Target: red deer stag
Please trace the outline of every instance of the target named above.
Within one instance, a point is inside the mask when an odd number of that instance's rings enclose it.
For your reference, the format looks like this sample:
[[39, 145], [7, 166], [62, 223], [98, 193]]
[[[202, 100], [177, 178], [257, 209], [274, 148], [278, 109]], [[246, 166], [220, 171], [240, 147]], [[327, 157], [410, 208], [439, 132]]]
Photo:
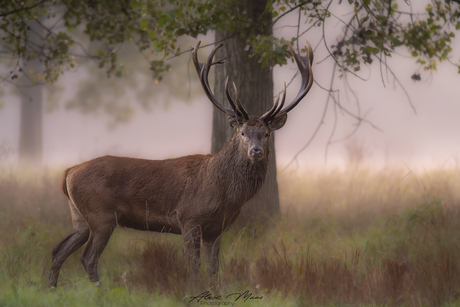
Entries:
[[184, 235], [186, 259], [194, 272], [198, 272], [201, 242], [207, 260], [208, 274], [215, 276], [218, 270], [218, 258], [222, 234], [234, 223], [243, 205], [255, 195], [265, 180], [268, 165], [270, 134], [285, 124], [288, 112], [292, 110], [307, 93], [311, 87], [313, 80], [312, 70], [313, 52], [308, 42], [307, 55], [303, 57], [295, 53], [289, 44], [289, 50], [298, 65], [302, 78], [301, 89], [293, 102], [283, 109], [286, 93], [286, 85], [281, 103], [279, 94], [274, 106], [260, 117], [249, 115], [242, 105], [234, 84], [234, 99], [229, 93], [227, 80], [225, 88], [227, 97], [232, 109], [226, 107], [217, 102], [210, 88], [208, 77], [211, 65], [222, 64], [224, 60], [213, 62], [214, 55], [222, 45], [216, 46], [205, 63], [199, 63], [197, 58], [198, 42], [192, 54], [193, 60], [205, 93], [214, 106], [229, 116], [229, 122], [235, 131], [232, 138], [217, 155], [195, 155], [163, 160], [148, 160], [123, 157], [103, 156], [72, 167], [64, 171], [62, 182], [63, 193], [68, 197], [73, 227], [72, 231], [52, 249], [52, 264], [49, 276], [49, 285], [56, 288], [60, 269], [66, 258], [86, 243], [81, 260], [91, 282], [99, 284], [100, 280], [97, 270], [98, 259], [106, 246], [116, 225], [142, 230], [180, 234]]

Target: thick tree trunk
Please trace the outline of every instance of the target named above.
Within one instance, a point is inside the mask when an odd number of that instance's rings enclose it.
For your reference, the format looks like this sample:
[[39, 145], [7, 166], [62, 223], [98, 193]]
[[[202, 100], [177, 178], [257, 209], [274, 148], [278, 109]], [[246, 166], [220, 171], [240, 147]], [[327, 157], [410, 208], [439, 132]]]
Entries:
[[[20, 87], [21, 103], [20, 132], [19, 149], [19, 162], [34, 165], [40, 165], [42, 162], [42, 153], [43, 151], [42, 138], [43, 99], [43, 85], [39, 84], [38, 74], [43, 72], [43, 65], [37, 58], [27, 61], [22, 59], [22, 67], [24, 74], [21, 89]], [[35, 22], [31, 22], [29, 25], [31, 28], [28, 43], [32, 45], [34, 49], [39, 48], [44, 30], [42, 26]], [[42, 50], [35, 50], [39, 53]]]
[[[256, 57], [248, 57], [249, 51], [245, 51], [248, 32], [233, 36], [229, 33], [217, 31], [215, 38], [216, 42], [224, 40], [224, 45], [216, 55], [216, 59], [227, 57], [225, 65], [215, 65], [215, 95], [219, 102], [229, 106], [224, 91], [225, 79], [229, 75], [229, 82], [235, 82], [239, 96], [245, 108], [250, 115], [262, 115], [267, 109], [273, 105], [273, 75], [270, 67], [262, 68]], [[274, 134], [272, 134], [269, 165], [269, 169], [265, 183], [259, 192], [243, 208], [237, 222], [241, 227], [273, 215], [279, 212], [279, 197], [276, 176], [276, 161], [274, 145]], [[264, 14], [266, 6], [266, 0], [250, 1], [240, 0], [238, 6], [234, 8], [240, 12], [245, 12], [248, 19], [260, 21], [261, 27], [254, 27], [251, 31], [266, 35], [271, 33], [271, 14]], [[231, 137], [233, 132], [224, 113], [214, 108], [213, 121], [212, 144], [211, 152], [215, 155]]]

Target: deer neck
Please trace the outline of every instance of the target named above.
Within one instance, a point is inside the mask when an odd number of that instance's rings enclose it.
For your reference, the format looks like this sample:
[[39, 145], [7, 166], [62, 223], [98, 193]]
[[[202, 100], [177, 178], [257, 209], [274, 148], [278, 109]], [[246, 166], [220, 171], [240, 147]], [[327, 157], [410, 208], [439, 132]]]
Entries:
[[213, 171], [212, 177], [215, 184], [223, 188], [225, 194], [226, 202], [235, 206], [240, 207], [258, 192], [265, 180], [268, 168], [268, 151], [263, 159], [256, 161], [251, 160], [244, 151], [239, 148], [238, 140], [235, 136], [228, 142], [227, 142], [219, 153], [213, 157]]

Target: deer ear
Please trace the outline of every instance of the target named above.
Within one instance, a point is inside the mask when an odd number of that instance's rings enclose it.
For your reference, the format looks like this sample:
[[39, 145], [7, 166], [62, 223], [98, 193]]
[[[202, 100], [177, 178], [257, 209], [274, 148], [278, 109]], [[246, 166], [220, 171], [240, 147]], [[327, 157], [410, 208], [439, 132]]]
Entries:
[[277, 116], [272, 120], [268, 123], [268, 128], [272, 131], [273, 131], [277, 130], [283, 127], [287, 119], [287, 113], [284, 114], [280, 116]]
[[228, 121], [230, 126], [233, 128], [234, 128], [241, 125], [243, 123], [239, 122], [238, 121], [236, 118], [232, 117], [228, 117]]

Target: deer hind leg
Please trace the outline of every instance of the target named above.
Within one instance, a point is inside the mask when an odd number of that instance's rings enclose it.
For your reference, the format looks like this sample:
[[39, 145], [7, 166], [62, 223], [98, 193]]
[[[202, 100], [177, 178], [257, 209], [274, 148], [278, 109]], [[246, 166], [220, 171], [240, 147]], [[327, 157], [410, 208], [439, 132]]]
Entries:
[[103, 223], [101, 224], [90, 225], [90, 232], [88, 241], [86, 246], [80, 259], [88, 275], [91, 282], [99, 283], [100, 279], [97, 270], [97, 266], [98, 260], [100, 256], [107, 244], [113, 231], [117, 224], [108, 223]]
[[48, 280], [48, 287], [56, 287], [60, 270], [65, 260], [73, 253], [77, 250], [83, 245], [87, 242], [89, 235], [89, 230], [88, 226], [82, 216], [71, 202], [69, 202], [73, 224], [73, 230], [53, 248], [52, 253], [52, 264], [49, 275]]

